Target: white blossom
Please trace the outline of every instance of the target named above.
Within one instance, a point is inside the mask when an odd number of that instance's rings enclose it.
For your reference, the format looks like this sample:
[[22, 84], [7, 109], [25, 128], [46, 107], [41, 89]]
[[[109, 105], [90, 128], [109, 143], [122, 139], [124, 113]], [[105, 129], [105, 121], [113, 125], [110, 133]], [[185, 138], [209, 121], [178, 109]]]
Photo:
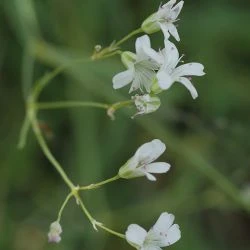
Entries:
[[151, 49], [151, 45], [149, 37], [146, 35], [140, 37], [136, 41], [136, 54], [129, 52], [124, 52], [122, 55], [123, 62], [127, 68], [127, 70], [117, 74], [113, 78], [113, 88], [118, 89], [123, 87], [131, 83], [132, 83], [129, 92], [130, 93], [139, 89], [144, 93], [144, 88], [148, 92], [150, 92], [151, 85], [154, 78], [156, 74], [154, 70], [160, 69], [156, 62], [155, 62], [144, 52]]
[[149, 34], [153, 33], [161, 29], [164, 34], [166, 40], [170, 37], [170, 33], [177, 41], [181, 41], [176, 27], [174, 23], [178, 21], [178, 17], [180, 13], [184, 3], [184, 1], [180, 1], [179, 3], [175, 5], [176, 1], [177, 0], [171, 0], [162, 6], [160, 6], [158, 11], [149, 17], [143, 22], [142, 27], [143, 31]]
[[204, 66], [199, 63], [194, 63], [194, 62], [181, 65], [177, 67], [178, 64], [182, 57], [179, 57], [179, 53], [175, 45], [169, 41], [165, 39], [165, 48], [158, 53], [152, 50], [147, 50], [147, 54], [157, 61], [161, 66], [156, 76], [158, 81], [157, 83], [162, 91], [168, 89], [173, 85], [174, 82], [178, 82], [184, 85], [189, 91], [194, 99], [198, 97], [198, 94], [195, 88], [191, 82], [191, 76], [202, 76], [205, 74], [203, 70], [204, 70]]
[[50, 226], [50, 230], [48, 234], [48, 241], [50, 242], [59, 243], [61, 240], [60, 234], [62, 233], [62, 229], [60, 223], [57, 221], [53, 222]]
[[151, 181], [156, 181], [156, 179], [154, 175], [151, 174], [157, 173], [155, 174], [165, 173], [170, 169], [170, 165], [168, 163], [162, 162], [157, 162], [151, 163], [154, 161], [161, 155], [162, 155], [166, 148], [165, 144], [159, 140], [155, 139], [150, 142], [146, 143], [139, 147], [133, 157], [128, 160], [125, 165], [122, 166], [119, 171], [119, 177], [127, 179], [134, 178], [138, 177], [145, 176]]
[[134, 247], [139, 250], [161, 250], [161, 247], [169, 246], [173, 244], [178, 241], [181, 237], [181, 233], [178, 224], [173, 224], [175, 216], [164, 211], [160, 216], [155, 224], [148, 232], [140, 226], [136, 224], [130, 224], [126, 232], [126, 239], [130, 245]]

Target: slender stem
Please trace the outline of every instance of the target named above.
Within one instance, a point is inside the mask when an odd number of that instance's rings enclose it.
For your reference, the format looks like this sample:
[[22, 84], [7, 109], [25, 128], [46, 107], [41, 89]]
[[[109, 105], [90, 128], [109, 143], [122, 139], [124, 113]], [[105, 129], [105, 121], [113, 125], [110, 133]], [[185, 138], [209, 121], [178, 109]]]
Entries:
[[82, 210], [85, 214], [92, 224], [95, 230], [96, 229], [97, 231], [97, 227], [99, 227], [108, 232], [118, 237], [125, 239], [125, 235], [122, 234], [108, 228], [103, 225], [103, 224], [96, 221], [89, 212], [82, 201], [79, 195], [77, 194], [78, 201], [80, 206]]
[[34, 108], [39, 109], [37, 110], [52, 109], [73, 108], [86, 107], [92, 107], [105, 109], [107, 110], [107, 114], [112, 118], [110, 119], [114, 119], [114, 113], [119, 109], [128, 106], [132, 105], [134, 101], [132, 100], [126, 100], [128, 101], [117, 102], [113, 104], [109, 105], [109, 104], [93, 102], [70, 101], [60, 102], [51, 102], [39, 103], [33, 104]]
[[142, 28], [138, 28], [140, 29], [137, 29], [133, 31], [117, 42], [114, 44], [117, 46], [121, 45], [123, 43], [132, 37], [138, 34], [143, 32]]
[[[69, 187], [71, 189], [71, 193], [67, 196], [59, 212], [58, 217], [58, 221], [60, 221], [62, 214], [63, 211], [66, 205], [71, 197], [74, 195], [82, 210], [85, 214], [95, 229], [96, 229], [97, 226], [108, 232], [121, 238], [125, 238], [125, 236], [106, 227], [101, 224], [94, 219], [84, 204], [81, 198], [78, 193], [79, 189], [79, 187], [75, 187], [62, 168], [55, 158], [51, 153], [43, 137], [36, 118], [36, 111], [32, 107], [31, 105], [29, 112], [29, 116], [32, 126], [34, 132], [36, 136], [42, 150], [48, 159], [53, 165], [61, 176], [65, 182]], [[112, 178], [102, 182], [95, 184], [98, 186], [115, 180], [119, 178], [116, 176]]]
[[122, 54], [122, 51], [120, 50], [116, 50], [118, 51], [112, 52], [112, 53], [101, 56], [100, 59], [104, 59], [120, 54]]
[[29, 132], [30, 124], [31, 126], [30, 121], [28, 115], [26, 115], [21, 128], [19, 140], [18, 145], [18, 149], [23, 149], [25, 147], [28, 133]]
[[97, 226], [110, 233], [123, 239], [125, 239], [125, 235], [112, 230], [108, 228], [101, 224], [97, 224]]
[[95, 51], [91, 58], [93, 60], [98, 60], [107, 58], [113, 56], [117, 54], [121, 54], [122, 52], [123, 51], [119, 50], [119, 46], [125, 42], [132, 37], [138, 34], [143, 32], [142, 28], [140, 28], [133, 31], [127, 35], [117, 42], [112, 43], [109, 47], [104, 48], [100, 51]]
[[87, 107], [91, 107], [107, 109], [109, 108], [109, 106], [108, 104], [92, 102], [71, 101], [70, 101], [67, 101], [63, 102], [53, 102], [41, 103], [37, 103], [35, 104], [35, 108], [40, 110], [47, 109], [55, 109], [72, 108]]
[[70, 199], [74, 194], [71, 192], [66, 198], [61, 207], [59, 211], [57, 221], [60, 222], [62, 215], [63, 211], [67, 204]]
[[111, 105], [110, 106], [109, 108], [114, 110], [115, 111], [123, 107], [132, 105], [134, 102], [133, 100], [125, 100], [127, 101], [118, 102]]
[[87, 58], [79, 58], [81, 59], [77, 59], [73, 60], [67, 64], [60, 66], [51, 72], [45, 75], [45, 76], [38, 80], [33, 91], [33, 96], [35, 100], [37, 99], [41, 92], [47, 85], [49, 82], [62, 72], [68, 68], [73, 67], [71, 66], [78, 63], [82, 63], [91, 62], [91, 59]]
[[80, 206], [82, 210], [85, 214], [92, 224], [94, 226], [96, 221], [92, 216], [84, 204], [81, 198], [78, 193], [75, 195]]
[[79, 187], [79, 190], [88, 190], [97, 188], [101, 187], [101, 186], [106, 184], [117, 180], [120, 179], [120, 176], [118, 175], [115, 176], [109, 179], [102, 181], [98, 183], [89, 185], [87, 186], [83, 186]]
[[[95, 229], [98, 226], [103, 229], [112, 234], [125, 239], [125, 236], [106, 227], [101, 224], [94, 219], [88, 210], [85, 206], [79, 194], [80, 188], [75, 186], [69, 178], [58, 161], [56, 159], [51, 152], [43, 136], [38, 123], [37, 118], [37, 109], [53, 109], [75, 107], [94, 107], [107, 109], [113, 106], [115, 110], [123, 106], [120, 102], [113, 105], [109, 105], [101, 103], [87, 102], [73, 102], [41, 103], [37, 103], [37, 99], [38, 99], [41, 92], [47, 85], [51, 80], [68, 67], [67, 65], [58, 68], [41, 78], [36, 84], [34, 89], [27, 102], [27, 115], [24, 122], [23, 126], [21, 130], [20, 141], [20, 147], [25, 144], [27, 132], [31, 123], [33, 131], [42, 150], [45, 155], [50, 162], [55, 168], [69, 188], [70, 188], [71, 192], [66, 198], [61, 207], [59, 211], [57, 221], [60, 221], [64, 209], [71, 197], [74, 196], [77, 202], [80, 206], [82, 210], [90, 221]], [[116, 180], [120, 177], [116, 176], [112, 178], [93, 185], [97, 187]], [[123, 102], [125, 106], [128, 103]]]
[[74, 185], [65, 172], [59, 163], [55, 158], [49, 149], [43, 136], [36, 118], [36, 112], [32, 106], [31, 106], [29, 112], [28, 110], [30, 120], [31, 122], [33, 131], [41, 148], [43, 152], [47, 158], [55, 168], [61, 176], [62, 178], [71, 190], [74, 190], [75, 186]]
[[125, 101], [114, 103], [112, 106], [111, 104], [107, 111], [108, 116], [113, 120], [115, 119], [115, 117], [114, 113], [119, 109], [123, 107], [132, 105], [134, 101], [132, 100], [127, 100], [129, 101]]

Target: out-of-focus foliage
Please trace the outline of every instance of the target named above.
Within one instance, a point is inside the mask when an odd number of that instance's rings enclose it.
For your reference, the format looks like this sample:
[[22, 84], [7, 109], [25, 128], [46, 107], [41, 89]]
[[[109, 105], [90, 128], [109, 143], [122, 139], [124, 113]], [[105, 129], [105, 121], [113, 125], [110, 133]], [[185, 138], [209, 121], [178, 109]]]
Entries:
[[[161, 96], [162, 106], [156, 113], [134, 120], [128, 119], [134, 110], [123, 110], [118, 112], [115, 121], [110, 121], [105, 112], [93, 109], [78, 109], [40, 112], [39, 120], [49, 128], [50, 136], [48, 142], [51, 149], [75, 183], [89, 184], [115, 175], [120, 167], [135, 151], [139, 145], [154, 138], [159, 138], [167, 144], [167, 153], [161, 158], [174, 166], [168, 174], [160, 177], [157, 183], [151, 183], [144, 178], [128, 181], [122, 180], [97, 190], [84, 193], [83, 198], [96, 219], [123, 233], [128, 224], [135, 222], [146, 227], [151, 225], [163, 210], [174, 213], [182, 231], [182, 239], [170, 249], [187, 249], [198, 250], [202, 249], [239, 250], [249, 249], [250, 212], [250, 113], [250, 33], [248, 28], [250, 21], [250, 2], [243, 0], [187, 0], [179, 20], [180, 50], [185, 53], [185, 60], [202, 62], [206, 68], [207, 76], [194, 79], [200, 97], [194, 102], [184, 87], [177, 84]], [[67, 208], [62, 219], [63, 239], [60, 245], [48, 245], [46, 236], [50, 223], [56, 219], [57, 212], [68, 190], [41, 151], [30, 132], [24, 151], [17, 151], [18, 134], [25, 112], [24, 101], [34, 81], [52, 69], [67, 62], [73, 57], [89, 56], [96, 44], [107, 45], [138, 27], [147, 16], [157, 9], [161, 1], [143, 0], [83, 0], [0, 0], [0, 110], [1, 114], [0, 137], [0, 249], [8, 250], [77, 249], [131, 249], [126, 242], [108, 235], [104, 231], [95, 232], [77, 206], [72, 201]], [[113, 91], [111, 82], [112, 76], [124, 67], [116, 57], [100, 62], [72, 66], [66, 73], [59, 76], [46, 88], [41, 98], [43, 101], [70, 100], [92, 100], [111, 103], [128, 97], [127, 90]], [[162, 46], [162, 34], [158, 33], [152, 36], [154, 46]], [[124, 45], [124, 49], [134, 50], [134, 39]]]

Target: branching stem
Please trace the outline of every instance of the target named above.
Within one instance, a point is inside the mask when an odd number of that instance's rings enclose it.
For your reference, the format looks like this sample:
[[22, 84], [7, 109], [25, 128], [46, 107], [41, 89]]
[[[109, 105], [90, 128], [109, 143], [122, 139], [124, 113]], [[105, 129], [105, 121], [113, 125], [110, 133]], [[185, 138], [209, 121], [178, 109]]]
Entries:
[[91, 184], [87, 186], [83, 186], [79, 187], [79, 190], [86, 190], [95, 189], [100, 187], [108, 183], [113, 182], [121, 178], [119, 177], [121, 176], [117, 175], [114, 177], [100, 182], [95, 184]]

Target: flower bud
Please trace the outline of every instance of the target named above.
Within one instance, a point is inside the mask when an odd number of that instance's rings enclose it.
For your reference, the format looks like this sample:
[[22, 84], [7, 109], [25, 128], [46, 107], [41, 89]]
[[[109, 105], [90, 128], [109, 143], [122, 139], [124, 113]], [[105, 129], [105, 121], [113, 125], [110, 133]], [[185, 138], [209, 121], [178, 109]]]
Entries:
[[134, 66], [134, 64], [136, 60], [136, 54], [133, 53], [128, 51], [126, 51], [122, 53], [121, 56], [121, 60], [124, 65], [128, 68], [130, 68], [133, 64]]
[[147, 114], [151, 113], [155, 111], [160, 107], [161, 103], [160, 98], [156, 96], [148, 95], [150, 94], [146, 94], [141, 96], [137, 95], [133, 97], [135, 105], [138, 111], [132, 118], [133, 118], [137, 115], [140, 115]]
[[48, 241], [51, 242], [55, 243], [59, 243], [61, 240], [60, 234], [62, 233], [62, 229], [60, 223], [57, 221], [53, 222], [50, 226], [50, 230], [48, 234]]
[[150, 34], [160, 31], [160, 26], [158, 22], [157, 23], [156, 13], [155, 13], [151, 15], [142, 23], [141, 27], [144, 32], [148, 34]]

